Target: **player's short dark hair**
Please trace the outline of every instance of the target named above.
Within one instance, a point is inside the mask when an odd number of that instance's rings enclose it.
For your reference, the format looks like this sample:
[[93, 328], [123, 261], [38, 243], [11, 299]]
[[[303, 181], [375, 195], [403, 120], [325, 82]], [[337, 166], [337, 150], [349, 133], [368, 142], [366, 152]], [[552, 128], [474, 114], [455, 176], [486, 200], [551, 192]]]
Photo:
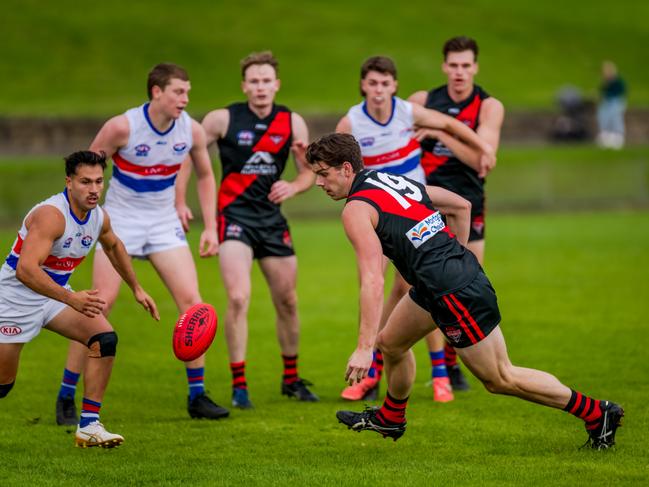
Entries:
[[274, 70], [277, 77], [278, 75], [278, 69], [279, 63], [270, 50], [266, 50], [268, 51], [254, 52], [250, 54], [240, 61], [240, 65], [241, 69], [242, 79], [246, 80], [245, 79], [246, 72], [249, 67], [253, 65], [262, 65], [266, 64], [270, 65]]
[[477, 61], [479, 49], [478, 48], [477, 42], [473, 39], [466, 36], [457, 36], [446, 41], [443, 47], [442, 53], [443, 52], [444, 59], [445, 61], [449, 52], [460, 52], [470, 50], [474, 53], [474, 61]]
[[[383, 56], [374, 56], [367, 59], [361, 66], [361, 82], [366, 77], [369, 72], [374, 71], [385, 75], [386, 74], [393, 75], [391, 76], [397, 81], [397, 72], [395, 64], [391, 58]], [[366, 95], [362, 88], [362, 83], [359, 87], [360, 93], [362, 97], [365, 97]]]
[[75, 174], [78, 166], [84, 164], [93, 166], [100, 165], [104, 171], [107, 165], [106, 160], [106, 154], [102, 151], [99, 153], [87, 150], [83, 151], [78, 151], [71, 154], [64, 158], [66, 171], [66, 176], [71, 176]]
[[152, 68], [148, 75], [147, 84], [147, 90], [148, 98], [152, 100], [152, 90], [154, 86], [158, 86], [163, 90], [170, 83], [172, 79], [179, 79], [183, 81], [189, 81], [189, 75], [185, 69], [175, 64], [169, 63], [160, 63]]
[[332, 167], [339, 167], [345, 162], [349, 162], [356, 174], [364, 167], [360, 147], [357, 141], [351, 134], [337, 133], [332, 133], [323, 136], [311, 144], [307, 147], [306, 156], [308, 162], [313, 165], [319, 162], [323, 162]]

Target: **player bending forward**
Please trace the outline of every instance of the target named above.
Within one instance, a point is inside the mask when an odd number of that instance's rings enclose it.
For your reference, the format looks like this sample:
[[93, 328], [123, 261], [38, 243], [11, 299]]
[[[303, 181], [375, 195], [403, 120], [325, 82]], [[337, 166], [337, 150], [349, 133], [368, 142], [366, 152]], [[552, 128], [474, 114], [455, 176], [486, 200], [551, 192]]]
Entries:
[[[465, 214], [452, 222], [459, 238], [453, 235], [442, 219], [440, 211], [458, 196], [441, 188], [428, 187], [404, 177], [364, 169], [360, 149], [354, 138], [347, 134], [330, 134], [308, 146], [307, 159], [316, 175], [316, 183], [334, 200], [346, 199], [342, 220], [346, 233], [356, 252], [360, 282], [360, 321], [358, 345], [347, 363], [346, 378], [350, 383], [361, 381], [367, 373], [372, 361], [372, 350], [375, 342], [383, 353], [386, 364], [388, 392], [381, 408], [366, 408], [363, 412], [337, 411], [337, 419], [355, 431], [372, 430], [396, 440], [404, 434], [406, 427], [405, 410], [415, 376], [415, 361], [411, 347], [438, 326], [457, 350], [465, 364], [490, 392], [509, 395], [567, 411], [585, 421], [589, 444], [595, 449], [604, 449], [615, 445], [615, 434], [624, 413], [620, 406], [612, 402], [590, 398], [563, 385], [553, 376], [545, 372], [514, 366], [509, 360], [503, 335], [499, 327], [500, 317], [495, 292], [473, 253], [465, 248], [468, 232], [470, 206], [467, 202]], [[377, 335], [382, 306], [383, 288], [382, 255], [389, 257], [412, 289], [398, 303], [382, 331]]]
[[99, 239], [111, 264], [132, 290], [136, 300], [158, 321], [159, 316], [154, 302], [138, 283], [129, 258], [122, 243], [113, 232], [108, 215], [97, 205], [103, 189], [103, 171], [106, 166], [105, 156], [88, 151], [72, 153], [66, 160], [66, 190], [36, 205], [25, 218], [11, 251], [0, 271], [0, 398], [5, 398], [14, 385], [21, 351], [24, 344], [35, 338], [43, 327], [86, 346], [89, 358], [85, 374], [83, 406], [75, 437], [77, 446], [91, 446], [114, 447], [124, 442], [122, 436], [108, 432], [99, 421], [99, 411], [112, 369], [118, 337], [102, 312], [106, 303], [98, 295], [98, 290], [72, 291], [67, 283], [74, 271]]

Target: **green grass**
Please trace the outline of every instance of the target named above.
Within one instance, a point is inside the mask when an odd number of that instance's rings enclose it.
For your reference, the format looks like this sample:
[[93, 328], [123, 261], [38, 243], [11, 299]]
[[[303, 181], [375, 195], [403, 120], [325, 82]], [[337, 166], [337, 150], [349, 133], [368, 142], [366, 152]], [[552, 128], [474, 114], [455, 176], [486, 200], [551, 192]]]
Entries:
[[[315, 383], [322, 400], [319, 404], [296, 404], [278, 395], [281, 367], [268, 293], [258, 269], [254, 268], [247, 378], [256, 410], [232, 412], [231, 419], [215, 422], [189, 420], [185, 412], [185, 374], [171, 352], [171, 328], [176, 316], [174, 305], [147, 262], [136, 262], [139, 277], [161, 307], [162, 323], [152, 323], [124, 290], [110, 318], [120, 334], [120, 344], [112, 380], [104, 402], [102, 421], [127, 438], [124, 446], [112, 451], [73, 449], [72, 436], [53, 424], [54, 401], [64, 362], [65, 340], [46, 331], [24, 349], [18, 381], [10, 396], [0, 403], [0, 467], [4, 485], [102, 484], [111, 485], [523, 485], [645, 485], [649, 466], [648, 365], [646, 358], [649, 284], [645, 276], [649, 265], [649, 213], [628, 211], [620, 212], [508, 215], [491, 213], [486, 268], [498, 292], [508, 346], [513, 363], [551, 371], [568, 384], [587, 393], [622, 403], [627, 413], [616, 451], [601, 453], [576, 449], [587, 438], [580, 422], [567, 414], [505, 397], [491, 396], [471, 378], [472, 390], [448, 404], [433, 404], [427, 382], [429, 371], [423, 346], [416, 345], [419, 369], [408, 412], [409, 431], [397, 444], [370, 433], [354, 434], [335, 422], [334, 411], [347, 405], [338, 400], [346, 360], [354, 348], [357, 325], [357, 284], [352, 252], [337, 220], [294, 221], [292, 226], [300, 263], [299, 293], [302, 328], [300, 370]], [[206, 383], [217, 403], [229, 404], [229, 374], [223, 333], [221, 329], [208, 355]], [[198, 262], [203, 297], [223, 313], [225, 301], [215, 258]], [[90, 281], [90, 265], [86, 262], [74, 276], [73, 286], [84, 289]], [[0, 247], [8, 249], [15, 232], [0, 231]], [[194, 249], [198, 229], [192, 231]]]
[[[569, 210], [573, 209], [647, 207], [649, 203], [649, 146], [639, 146], [628, 148], [618, 152], [604, 151], [591, 146], [559, 146], [555, 147], [503, 147], [499, 152], [498, 166], [489, 177], [487, 187], [489, 210]], [[40, 201], [63, 186], [63, 164], [61, 159], [50, 158], [32, 159], [0, 159], [0, 226], [13, 225], [19, 222], [36, 201]], [[312, 218], [316, 216], [331, 216], [339, 214], [339, 206], [329, 200], [323, 192], [314, 188], [304, 195], [287, 202], [285, 206], [286, 213], [292, 217]], [[292, 163], [287, 166], [286, 177], [291, 178], [294, 171]], [[193, 207], [198, 207], [193, 190], [190, 194], [190, 202]], [[215, 159], [215, 170], [218, 176], [220, 169], [219, 164]]]
[[440, 46], [451, 36], [466, 34], [477, 38], [481, 46], [479, 82], [511, 108], [516, 107], [550, 108], [558, 88], [568, 83], [580, 87], [588, 97], [596, 98], [602, 59], [614, 59], [630, 87], [630, 105], [649, 106], [649, 73], [640, 60], [649, 41], [646, 20], [649, 16], [649, 4], [632, 0], [609, 2], [572, 1], [520, 2], [513, 0], [466, 0], [448, 3], [417, 0], [412, 2], [317, 0], [296, 3], [288, 0], [239, 2], [198, 0], [181, 4], [167, 0], [131, 2], [126, 0], [89, 4], [75, 0], [44, 2], [34, 0], [6, 0], [3, 4], [3, 75], [0, 79], [0, 104], [4, 115], [112, 115], [144, 100], [147, 69], [160, 61], [172, 61], [186, 66], [193, 78], [191, 113], [200, 114], [240, 98], [238, 61], [253, 50], [272, 49], [281, 61], [282, 90], [279, 100], [297, 110], [310, 113], [341, 113], [358, 100], [358, 71], [363, 59], [376, 54], [392, 55], [399, 69], [402, 95], [442, 83]]

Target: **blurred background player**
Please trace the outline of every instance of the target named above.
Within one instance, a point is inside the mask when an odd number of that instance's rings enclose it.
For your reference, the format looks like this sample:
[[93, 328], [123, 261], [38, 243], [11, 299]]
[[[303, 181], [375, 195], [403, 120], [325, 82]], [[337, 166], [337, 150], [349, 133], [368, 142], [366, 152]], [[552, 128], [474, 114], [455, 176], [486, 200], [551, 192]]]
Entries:
[[[171, 294], [180, 313], [202, 301], [199, 291], [196, 270], [175, 206], [175, 181], [182, 162], [190, 156], [198, 176], [198, 191], [205, 228], [200, 237], [200, 256], [207, 257], [215, 255], [218, 248], [214, 215], [216, 192], [213, 174], [202, 127], [185, 112], [189, 99], [190, 82], [186, 70], [174, 64], [158, 64], [149, 72], [147, 84], [149, 102], [108, 120], [100, 130], [91, 145], [90, 150], [105, 152], [114, 161], [113, 172], [104, 207], [111, 217], [115, 232], [122, 240], [130, 256], [149, 260]], [[202, 357], [185, 363], [189, 390], [188, 412], [191, 417], [217, 419], [229, 415], [228, 410], [217, 405], [206, 395], [203, 381], [206, 358]], [[77, 416], [74, 407], [74, 387], [84, 367], [87, 349], [81, 344], [72, 341], [57, 402], [57, 423], [68, 424]], [[93, 263], [93, 285], [107, 304], [103, 312], [107, 317], [118, 294], [121, 283], [120, 276], [112, 267], [103, 249], [98, 246]]]
[[[364, 169], [360, 149], [354, 138], [347, 134], [329, 134], [308, 146], [307, 157], [317, 177], [315, 182], [334, 200], [347, 199], [341, 217], [345, 232], [356, 253], [359, 279], [359, 329], [357, 345], [348, 362], [345, 377], [350, 383], [361, 381], [370, 368], [375, 344], [383, 351], [386, 363], [388, 389], [384, 403], [380, 408], [367, 407], [363, 412], [337, 411], [339, 421], [355, 431], [369, 430], [397, 440], [406, 432], [406, 407], [415, 377], [416, 367], [412, 346], [437, 326], [458, 349], [466, 365], [491, 393], [508, 395], [566, 411], [584, 421], [588, 437], [587, 443], [596, 450], [611, 448], [625, 411], [617, 404], [589, 397], [567, 387], [555, 377], [545, 372], [513, 365], [509, 359], [504, 337], [499, 325], [501, 320], [495, 292], [473, 253], [464, 248], [469, 234], [470, 213], [468, 201], [443, 188], [423, 185], [404, 177]], [[378, 332], [383, 298], [383, 254], [388, 256], [412, 287], [396, 306], [382, 331]], [[455, 235], [449, 229], [439, 213], [446, 213], [448, 223]]]
[[6, 397], [14, 384], [22, 347], [38, 335], [42, 327], [46, 328], [81, 344], [86, 355], [90, 358], [85, 372], [83, 407], [75, 437], [76, 445], [113, 447], [123, 443], [123, 436], [108, 432], [99, 421], [99, 413], [114, 361], [118, 337], [102, 313], [106, 303], [96, 289], [74, 292], [67, 283], [75, 269], [84, 259], [98, 240], [102, 243], [108, 262], [133, 291], [134, 298], [158, 321], [159, 316], [154, 302], [141, 287], [137, 280], [124, 246], [112, 230], [109, 218], [98, 204], [103, 188], [106, 156], [89, 151], [71, 153], [66, 159], [66, 187], [63, 191], [36, 205], [26, 216], [11, 251], [0, 269], [0, 320], [5, 330], [0, 336], [0, 398]]
[[[478, 71], [478, 47], [476, 41], [461, 35], [448, 40], [443, 47], [444, 60], [442, 70], [447, 78], [447, 84], [428, 91], [419, 91], [408, 97], [410, 101], [455, 117], [474, 131], [497, 152], [500, 140], [500, 133], [504, 117], [504, 107], [500, 101], [490, 96], [479, 86], [474, 84], [474, 78]], [[426, 174], [426, 184], [443, 187], [460, 195], [472, 203], [470, 233], [467, 248], [473, 252], [480, 264], [484, 264], [485, 238], [485, 177], [494, 168], [492, 164], [482, 164], [479, 152], [445, 132], [423, 128], [417, 133], [422, 149], [422, 165]], [[452, 386], [457, 390], [466, 390], [469, 386], [457, 363], [455, 350], [448, 343], [445, 348], [445, 360]]]
[[[359, 143], [365, 167], [392, 174], [403, 175], [425, 184], [425, 175], [420, 163], [420, 146], [414, 135], [414, 125], [444, 131], [449, 136], [466, 140], [479, 156], [483, 149], [488, 156], [491, 150], [476, 134], [460, 122], [437, 111], [425, 109], [395, 96], [398, 90], [397, 69], [391, 58], [377, 55], [366, 60], [361, 67], [360, 91], [364, 101], [352, 107], [336, 126], [336, 132], [352, 134]], [[428, 342], [432, 368], [433, 395], [436, 401], [445, 402], [453, 399], [444, 361], [444, 338], [437, 329], [430, 336]], [[341, 396], [348, 400], [375, 399], [382, 372], [382, 353], [376, 348], [371, 371], [365, 379], [344, 389]], [[381, 329], [397, 303], [410, 287], [396, 270], [394, 284], [382, 312]], [[385, 268], [388, 262], [385, 258]]]
[[[217, 141], [223, 170], [218, 199], [218, 220], [220, 247], [220, 268], [228, 298], [225, 326], [232, 376], [232, 405], [244, 409], [251, 408], [245, 372], [248, 331], [247, 316], [251, 290], [250, 276], [253, 260], [257, 259], [269, 287], [276, 313], [276, 327], [284, 368], [281, 393], [302, 401], [317, 401], [318, 397], [308, 389], [309, 383], [298, 376], [299, 323], [296, 290], [297, 265], [288, 225], [279, 208], [282, 202], [310, 188], [315, 180], [304, 156], [309, 131], [302, 117], [284, 106], [273, 103], [280, 85], [277, 75], [278, 63], [270, 51], [251, 54], [241, 61], [242, 89], [248, 100], [208, 113], [203, 121], [208, 144]], [[298, 175], [292, 182], [280, 179], [290, 152], [294, 155]], [[189, 173], [183, 168], [180, 187], [184, 189]], [[179, 191], [179, 200], [184, 200], [184, 193]]]

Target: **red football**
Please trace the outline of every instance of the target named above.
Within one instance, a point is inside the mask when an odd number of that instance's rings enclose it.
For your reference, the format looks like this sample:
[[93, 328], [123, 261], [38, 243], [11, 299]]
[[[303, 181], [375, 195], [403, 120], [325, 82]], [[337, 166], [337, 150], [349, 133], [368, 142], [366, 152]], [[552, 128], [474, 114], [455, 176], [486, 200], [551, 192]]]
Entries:
[[200, 303], [191, 307], [184, 313], [179, 318], [174, 329], [173, 338], [173, 348], [175, 356], [182, 361], [191, 361], [196, 359], [206, 352], [214, 339], [217, 328], [217, 315], [213, 307], [209, 304], [204, 303]]

